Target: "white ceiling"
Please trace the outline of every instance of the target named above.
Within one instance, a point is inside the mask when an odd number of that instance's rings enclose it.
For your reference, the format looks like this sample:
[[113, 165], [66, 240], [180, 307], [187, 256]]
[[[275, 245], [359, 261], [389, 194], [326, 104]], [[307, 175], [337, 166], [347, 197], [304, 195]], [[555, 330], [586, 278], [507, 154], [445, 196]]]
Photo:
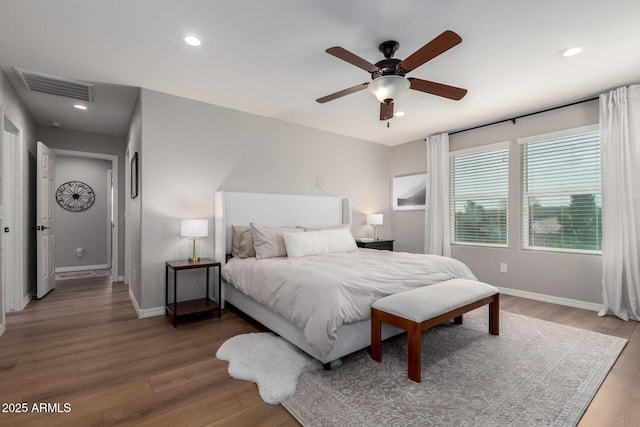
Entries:
[[[413, 141], [437, 132], [451, 131], [588, 98], [615, 87], [640, 82], [640, 24], [640, 0], [482, 0], [386, 0], [281, 0], [259, 1], [233, 0], [3, 0], [0, 4], [0, 67], [16, 87], [20, 87], [11, 68], [17, 67], [62, 77], [97, 83], [95, 101], [85, 113], [71, 109], [72, 100], [18, 90], [37, 122], [46, 126], [51, 119], [66, 128], [120, 135], [125, 133], [138, 86], [340, 134], [389, 145]], [[371, 80], [367, 72], [323, 52], [326, 48], [338, 45], [373, 63], [383, 58], [377, 45], [392, 38], [401, 44], [396, 56], [402, 60], [446, 29], [459, 33], [463, 42], [408, 75], [469, 89], [466, 97], [456, 102], [412, 90], [396, 101], [396, 110], [406, 111], [406, 116], [392, 119], [390, 128], [378, 120], [379, 104], [369, 92], [363, 91], [320, 105], [314, 99]], [[587, 51], [573, 58], [560, 58], [559, 51], [574, 45], [586, 45]], [[179, 36], [193, 32], [204, 41], [200, 48], [186, 47]]]

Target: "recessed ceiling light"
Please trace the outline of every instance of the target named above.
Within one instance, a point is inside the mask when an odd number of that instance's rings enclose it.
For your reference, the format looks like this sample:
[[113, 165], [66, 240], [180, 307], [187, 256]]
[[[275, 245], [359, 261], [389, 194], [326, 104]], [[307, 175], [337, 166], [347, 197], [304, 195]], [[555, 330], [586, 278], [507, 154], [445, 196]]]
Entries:
[[395, 112], [394, 116], [399, 117], [401, 117], [405, 115], [404, 111], [398, 111], [396, 112]]
[[583, 52], [586, 48], [585, 46], [579, 45], [580, 46], [575, 46], [565, 49], [560, 52], [560, 55], [565, 58], [572, 57], [577, 55]]
[[74, 104], [73, 107], [79, 110], [87, 110], [87, 106], [80, 104]]
[[183, 41], [188, 45], [196, 47], [201, 45], [201, 40], [196, 36], [192, 34], [188, 34], [183, 36]]

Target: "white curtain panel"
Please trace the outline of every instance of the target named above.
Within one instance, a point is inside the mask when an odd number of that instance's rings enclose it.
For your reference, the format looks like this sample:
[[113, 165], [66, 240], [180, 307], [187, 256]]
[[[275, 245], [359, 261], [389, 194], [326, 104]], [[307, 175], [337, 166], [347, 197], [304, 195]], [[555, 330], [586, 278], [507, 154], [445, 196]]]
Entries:
[[624, 320], [640, 320], [640, 188], [640, 85], [622, 87], [600, 96], [600, 110], [603, 204], [602, 210], [603, 224], [603, 307], [599, 315], [612, 314]]
[[426, 140], [428, 177], [427, 182], [425, 217], [425, 242], [424, 253], [451, 257], [449, 226], [449, 135], [444, 133], [427, 137]]

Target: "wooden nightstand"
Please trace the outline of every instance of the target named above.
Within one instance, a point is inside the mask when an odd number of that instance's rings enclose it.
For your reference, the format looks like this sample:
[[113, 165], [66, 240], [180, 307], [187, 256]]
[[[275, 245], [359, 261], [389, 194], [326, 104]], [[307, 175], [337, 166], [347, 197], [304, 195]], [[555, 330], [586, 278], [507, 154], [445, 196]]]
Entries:
[[[192, 262], [188, 260], [166, 261], [165, 272], [165, 316], [172, 315], [174, 327], [177, 327], [177, 319], [179, 317], [201, 313], [212, 312], [218, 309], [218, 317], [220, 318], [222, 314], [222, 301], [217, 302], [210, 298], [209, 293], [209, 285], [210, 267], [217, 267], [218, 271], [218, 299], [222, 299], [221, 288], [221, 263], [212, 259], [207, 258], [203, 258], [196, 262]], [[206, 268], [206, 297], [187, 301], [177, 301], [177, 270], [196, 269], [197, 268]], [[173, 302], [169, 303], [168, 297], [169, 269], [173, 269], [173, 284], [174, 290], [173, 297]]]
[[380, 240], [367, 242], [356, 241], [357, 246], [361, 248], [371, 249], [386, 250], [393, 251], [394, 240]]

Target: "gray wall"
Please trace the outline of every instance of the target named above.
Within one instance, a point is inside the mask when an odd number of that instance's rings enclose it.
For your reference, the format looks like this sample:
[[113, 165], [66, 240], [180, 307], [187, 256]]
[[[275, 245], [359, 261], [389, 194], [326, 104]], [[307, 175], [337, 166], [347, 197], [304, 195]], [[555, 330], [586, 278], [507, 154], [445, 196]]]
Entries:
[[125, 138], [101, 134], [37, 126], [37, 139], [41, 141], [50, 148], [95, 153], [114, 155], [118, 157], [118, 204], [119, 208], [118, 217], [119, 230], [118, 237], [119, 244], [118, 249], [119, 258], [118, 263], [118, 276], [124, 275], [124, 196], [129, 193], [125, 188]]
[[[109, 227], [108, 179], [108, 171], [112, 166], [111, 162], [105, 160], [63, 156], [57, 156], [55, 174], [55, 189], [68, 181], [80, 181], [90, 186], [95, 194], [95, 201], [89, 209], [78, 212], [65, 210], [57, 202], [54, 209], [56, 234], [55, 245], [55, 269], [61, 268], [103, 265], [108, 264], [109, 256], [107, 248]], [[82, 248], [83, 256], [77, 256], [76, 249]]]
[[[481, 280], [495, 285], [517, 290], [594, 303], [602, 303], [601, 279], [602, 275], [601, 256], [522, 250], [520, 210], [521, 193], [520, 184], [520, 149], [516, 142], [517, 138], [598, 123], [598, 104], [597, 100], [520, 119], [514, 124], [507, 122], [450, 136], [450, 151], [510, 140], [509, 248], [493, 248], [470, 246], [452, 245], [452, 256], [466, 263]], [[414, 212], [393, 212], [392, 216], [394, 236], [398, 240], [397, 247], [416, 252], [422, 252], [424, 241], [424, 211]], [[391, 168], [392, 174], [399, 175], [426, 170], [426, 148], [423, 140], [392, 147]], [[499, 273], [499, 263], [508, 263], [508, 273]]]
[[[139, 97], [135, 105], [127, 137], [126, 161], [125, 186], [125, 202], [124, 206], [127, 213], [127, 222], [124, 224], [126, 232], [125, 250], [127, 255], [125, 259], [125, 283], [129, 284], [130, 292], [135, 302], [138, 306], [142, 300], [142, 293], [140, 276], [141, 266], [141, 256], [142, 250], [141, 229], [142, 197], [144, 193], [142, 189], [142, 183], [139, 179], [139, 196], [134, 199], [130, 197], [130, 188], [131, 173], [130, 162], [134, 152], [138, 152], [140, 158], [138, 166], [140, 174], [143, 169], [144, 162], [142, 162], [141, 150], [142, 142], [142, 122], [141, 99]], [[166, 160], [170, 163], [170, 158]]]
[[[142, 280], [139, 304], [142, 309], [164, 306], [164, 261], [187, 258], [187, 242], [179, 236], [179, 218], [200, 217], [210, 219], [210, 236], [201, 242], [202, 256], [213, 256], [213, 215], [214, 193], [219, 190], [303, 194], [332, 195], [352, 198], [354, 232], [359, 236], [370, 232], [365, 225], [365, 214], [376, 212], [389, 215], [389, 161], [391, 149], [385, 146], [249, 114], [143, 89], [141, 93], [141, 149], [140, 153], [141, 189], [141, 260]], [[381, 237], [390, 234], [384, 225], [380, 230]]]
[[[34, 171], [36, 152], [36, 128], [35, 123], [23, 104], [18, 97], [5, 75], [0, 71], [0, 104], [2, 112], [0, 112], [0, 127], [4, 128], [7, 121], [17, 128], [20, 139], [20, 146], [17, 154], [17, 162], [16, 166], [21, 172], [21, 179], [17, 184], [16, 193], [20, 195], [19, 208], [22, 212], [22, 226], [13, 231], [17, 234], [16, 240], [20, 241], [17, 255], [18, 273], [19, 284], [6, 284], [16, 286], [21, 293], [23, 300], [31, 293], [35, 293], [36, 281], [36, 253], [35, 240], [36, 236], [32, 229], [35, 225], [35, 180]], [[0, 309], [4, 313], [4, 302]]]

